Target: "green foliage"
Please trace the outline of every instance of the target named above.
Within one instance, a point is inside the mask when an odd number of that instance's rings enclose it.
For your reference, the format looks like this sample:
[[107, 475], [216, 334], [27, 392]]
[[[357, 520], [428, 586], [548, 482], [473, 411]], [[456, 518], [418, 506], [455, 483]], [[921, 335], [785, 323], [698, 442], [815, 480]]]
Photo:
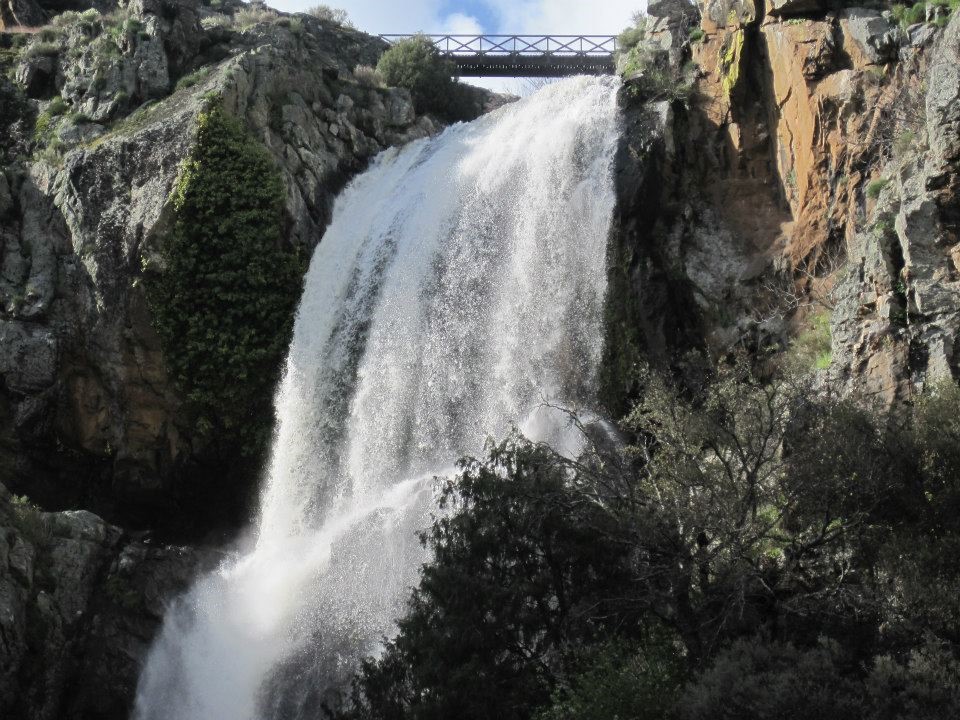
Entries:
[[177, 91], [193, 87], [201, 82], [208, 77], [211, 71], [209, 67], [205, 67], [183, 76], [177, 81], [175, 88]]
[[885, 654], [874, 659], [865, 677], [851, 655], [835, 642], [823, 640], [811, 648], [799, 648], [791, 644], [753, 638], [738, 642], [718, 656], [713, 665], [685, 690], [676, 713], [677, 720], [713, 720], [719, 717], [749, 718], [753, 720], [803, 720], [820, 717], [842, 720], [947, 720], [960, 714], [960, 665], [954, 655], [942, 645], [928, 642], [912, 650], [904, 660]]
[[706, 35], [702, 29], [698, 27], [695, 27], [690, 30], [688, 37], [689, 41], [692, 43], [703, 41], [706, 37]]
[[960, 0], [921, 0], [912, 5], [894, 4], [891, 9], [892, 17], [905, 29], [912, 25], [927, 22], [936, 27], [945, 27], [952, 13], [960, 9]]
[[54, 56], [58, 55], [60, 51], [60, 47], [57, 42], [40, 40], [32, 43], [24, 50], [24, 57], [30, 58], [42, 56]]
[[767, 642], [757, 638], [735, 642], [732, 647], [719, 655], [711, 667], [686, 689], [676, 714], [680, 720], [714, 720], [718, 717], [745, 718], [752, 720], [804, 720], [820, 717], [842, 720], [859, 719], [859, 701], [854, 684], [848, 678], [841, 649], [835, 642], [824, 642], [810, 649], [801, 649], [787, 643]]
[[591, 652], [588, 662], [554, 693], [550, 705], [536, 716], [536, 720], [659, 720], [669, 714], [679, 694], [685, 669], [682, 656], [671, 637], [663, 633], [651, 633], [639, 650], [628, 648], [624, 643], [612, 642], [601, 645], [598, 650]]
[[889, 185], [890, 181], [889, 179], [882, 178], [870, 182], [867, 186], [866, 191], [866, 196], [872, 199], [877, 199], [885, 188]]
[[830, 327], [830, 313], [826, 310], [820, 310], [809, 317], [805, 326], [792, 343], [787, 361], [788, 365], [792, 363], [797, 370], [804, 371], [811, 369], [822, 370], [829, 368], [832, 361], [832, 341]]
[[57, 126], [57, 120], [62, 114], [66, 108], [66, 104], [61, 100], [62, 105], [55, 102], [58, 98], [51, 102], [45, 110], [37, 115], [35, 122], [33, 139], [39, 146], [48, 145], [53, 139], [53, 133]]
[[627, 53], [642, 43], [646, 36], [647, 17], [641, 13], [634, 16], [632, 26], [621, 32], [617, 39], [617, 48], [619, 53]]
[[425, 538], [435, 554], [412, 598], [407, 616], [400, 621], [400, 633], [381, 659], [367, 661], [355, 685], [353, 718], [493, 718], [520, 720], [548, 702], [559, 671], [559, 659], [568, 643], [589, 644], [602, 628], [636, 636], [641, 629], [616, 609], [629, 575], [629, 547], [623, 544], [609, 514], [598, 504], [585, 503], [566, 477], [571, 466], [547, 449], [516, 437], [491, 448], [488, 458], [465, 460], [460, 478], [444, 486], [441, 505], [450, 511], [437, 520]]
[[477, 117], [479, 110], [469, 90], [455, 81], [455, 66], [448, 60], [443, 59], [428, 37], [420, 34], [393, 44], [381, 57], [376, 68], [378, 74], [387, 85], [404, 88], [411, 91], [418, 113], [434, 113], [450, 120], [465, 120]]
[[255, 456], [264, 449], [272, 429], [271, 398], [291, 331], [292, 319], [301, 288], [302, 267], [295, 251], [282, 246], [284, 186], [271, 158], [238, 121], [217, 107], [200, 115], [197, 141], [181, 172], [173, 198], [175, 216], [172, 230], [162, 246], [163, 272], [147, 284], [153, 315], [172, 374], [185, 394], [192, 418], [202, 437], [219, 443], [223, 453], [239, 450], [246, 456]]
[[26, 540], [36, 546], [42, 546], [50, 539], [51, 531], [48, 519], [39, 507], [32, 503], [27, 496], [14, 496], [10, 499], [15, 526], [23, 535]]
[[878, 240], [889, 239], [895, 235], [896, 231], [893, 219], [890, 215], [884, 214], [875, 221], [872, 227], [873, 234]]

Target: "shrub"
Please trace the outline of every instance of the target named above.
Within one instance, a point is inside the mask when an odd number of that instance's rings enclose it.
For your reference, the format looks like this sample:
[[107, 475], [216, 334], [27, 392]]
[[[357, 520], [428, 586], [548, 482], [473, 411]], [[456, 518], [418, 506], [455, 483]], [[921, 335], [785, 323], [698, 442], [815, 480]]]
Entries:
[[201, 440], [216, 441], [218, 454], [255, 456], [264, 450], [272, 430], [272, 394], [291, 333], [293, 314], [300, 294], [302, 267], [295, 250], [283, 248], [281, 235], [285, 195], [282, 179], [266, 150], [253, 139], [241, 123], [216, 107], [200, 115], [196, 144], [184, 164], [172, 200], [174, 215], [172, 230], [161, 246], [164, 270], [147, 281], [148, 295], [166, 360], [187, 401], [187, 408]]
[[729, 650], [719, 655], [711, 667], [685, 689], [676, 714], [679, 720], [714, 720], [718, 718], [749, 718], [753, 720], [806, 720], [819, 717], [837, 720], [860, 720], [861, 691], [857, 684], [845, 678], [845, 658], [837, 643], [825, 642], [811, 649], [800, 649], [790, 644], [770, 642], [755, 638], [736, 642]]
[[636, 13], [632, 19], [632, 26], [621, 32], [617, 39], [618, 53], [626, 53], [638, 45], [644, 40], [646, 35], [647, 17], [641, 13]]
[[442, 58], [428, 37], [420, 34], [393, 44], [380, 58], [376, 70], [387, 85], [404, 88], [411, 91], [418, 112], [434, 113], [451, 120], [473, 119], [478, 114], [478, 110], [469, 91], [454, 80], [455, 70], [453, 63]]
[[308, 9], [306, 12], [322, 21], [329, 22], [338, 25], [352, 27], [347, 11], [339, 8], [333, 8], [324, 4], [319, 4]]
[[262, 23], [273, 22], [278, 16], [276, 12], [264, 6], [259, 6], [246, 7], [239, 11], [234, 16], [234, 22], [239, 30], [244, 31]]
[[631, 649], [627, 644], [612, 642], [602, 645], [568, 683], [564, 683], [553, 695], [551, 705], [536, 716], [536, 720], [660, 720], [669, 715], [678, 695], [685, 669], [683, 658], [668, 633], [653, 633], [639, 648]]
[[81, 20], [82, 16], [79, 12], [73, 11], [66, 11], [52, 18], [51, 25], [58, 28], [68, 27], [68, 26], [78, 22]]
[[27, 496], [19, 496], [13, 495], [11, 499], [15, 525], [27, 541], [35, 545], [43, 545], [51, 537], [51, 530], [49, 520], [39, 507], [32, 503]]
[[56, 96], [51, 100], [46, 109], [46, 111], [51, 116], [59, 116], [63, 114], [68, 110], [69, 106], [62, 96]]
[[35, 122], [33, 138], [36, 143], [41, 144], [47, 143], [51, 137], [56, 124], [56, 116], [52, 114], [47, 110], [37, 115]]
[[202, 18], [201, 23], [202, 27], [207, 29], [227, 27], [231, 25], [233, 21], [231, 17], [226, 15], [217, 14]]
[[698, 27], [694, 27], [690, 32], [688, 37], [691, 43], [699, 42], [703, 40], [706, 36], [703, 30]]
[[832, 361], [832, 343], [830, 325], [830, 312], [823, 310], [814, 314], [808, 319], [806, 327], [798, 334], [791, 347], [788, 358], [788, 363], [794, 363], [799, 371], [806, 371], [811, 369], [822, 370], [829, 368]]
[[885, 188], [889, 185], [889, 179], [878, 179], [870, 182], [867, 186], [866, 191], [867, 197], [873, 199], [877, 199]]
[[374, 67], [364, 65], [359, 65], [354, 68], [353, 74], [359, 84], [369, 87], [384, 87], [383, 79]]
[[893, 237], [896, 233], [893, 217], [888, 214], [884, 214], [875, 221], [872, 227], [872, 231], [875, 237], [879, 240], [887, 239]]
[[54, 56], [60, 53], [60, 48], [58, 44], [54, 42], [46, 41], [42, 41], [31, 43], [24, 52], [24, 56], [28, 58], [43, 56]]
[[183, 76], [178, 80], [175, 86], [175, 90], [179, 91], [185, 89], [195, 86], [204, 80], [210, 73], [210, 68], [202, 68]]
[[895, 4], [891, 9], [893, 18], [899, 22], [902, 27], [906, 28], [912, 25], [926, 21], [927, 3], [923, 0], [910, 6]]

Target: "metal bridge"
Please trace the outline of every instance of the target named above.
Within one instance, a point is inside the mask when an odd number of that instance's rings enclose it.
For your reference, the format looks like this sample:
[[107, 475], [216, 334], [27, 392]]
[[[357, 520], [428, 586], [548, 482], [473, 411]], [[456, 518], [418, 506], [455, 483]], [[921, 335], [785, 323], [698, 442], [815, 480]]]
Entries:
[[[455, 63], [459, 76], [472, 77], [554, 77], [582, 74], [614, 74], [615, 68], [616, 36], [584, 35], [425, 35], [443, 56]], [[389, 34], [379, 36], [389, 44], [415, 36]]]

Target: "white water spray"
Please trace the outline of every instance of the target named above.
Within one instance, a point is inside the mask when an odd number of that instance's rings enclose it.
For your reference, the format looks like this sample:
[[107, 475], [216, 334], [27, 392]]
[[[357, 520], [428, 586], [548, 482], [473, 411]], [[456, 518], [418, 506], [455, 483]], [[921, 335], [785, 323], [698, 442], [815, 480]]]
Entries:
[[565, 451], [573, 443], [563, 415], [546, 409], [544, 400], [567, 406], [590, 406], [602, 342], [602, 308], [606, 285], [606, 245], [614, 203], [612, 165], [619, 132], [615, 79], [575, 78], [548, 86], [533, 96], [429, 140], [384, 153], [337, 201], [333, 222], [312, 258], [284, 377], [277, 399], [278, 426], [254, 549], [203, 578], [171, 608], [139, 683], [135, 715], [140, 720], [252, 720], [314, 716], [327, 691], [343, 685], [360, 657], [376, 651], [381, 637], [390, 633], [426, 556], [415, 535], [430, 524], [432, 477], [450, 473], [459, 457], [481, 452], [487, 437], [502, 437], [514, 426]]

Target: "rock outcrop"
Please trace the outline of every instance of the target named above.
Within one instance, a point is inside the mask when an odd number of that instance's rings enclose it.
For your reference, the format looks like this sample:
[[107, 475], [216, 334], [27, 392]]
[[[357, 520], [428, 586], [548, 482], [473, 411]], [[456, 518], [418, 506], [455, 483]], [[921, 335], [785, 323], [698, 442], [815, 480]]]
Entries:
[[132, 537], [86, 510], [45, 513], [22, 498], [13, 497], [0, 485], [0, 708], [5, 718], [29, 718], [33, 720], [65, 720], [69, 718], [127, 718], [141, 663], [164, 615], [166, 603], [184, 589], [197, 570], [210, 567], [220, 559], [218, 553], [156, 544], [148, 539]]

